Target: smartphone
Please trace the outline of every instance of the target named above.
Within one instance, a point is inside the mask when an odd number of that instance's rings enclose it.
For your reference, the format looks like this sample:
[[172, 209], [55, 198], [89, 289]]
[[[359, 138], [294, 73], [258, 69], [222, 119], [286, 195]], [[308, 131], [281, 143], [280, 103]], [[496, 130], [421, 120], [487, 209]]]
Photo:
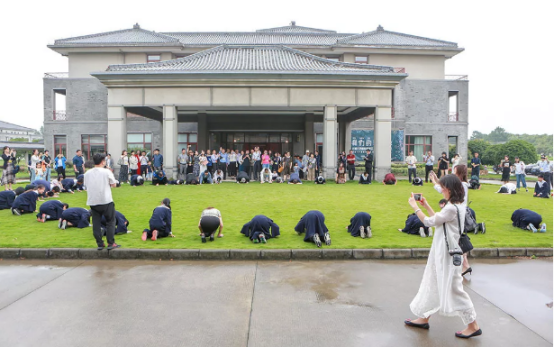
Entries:
[[417, 201], [421, 201], [422, 199], [422, 194], [420, 193], [414, 193], [414, 199]]

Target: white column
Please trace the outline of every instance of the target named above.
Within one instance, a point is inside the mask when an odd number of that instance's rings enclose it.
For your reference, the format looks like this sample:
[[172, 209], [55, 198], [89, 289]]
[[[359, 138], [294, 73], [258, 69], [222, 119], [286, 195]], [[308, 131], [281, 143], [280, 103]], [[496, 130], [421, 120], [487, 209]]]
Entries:
[[110, 153], [114, 164], [114, 173], [118, 178], [119, 168], [117, 162], [120, 157], [123, 150], [127, 149], [127, 137], [126, 120], [127, 120], [125, 107], [119, 106], [108, 106], [108, 110], [107, 114], [108, 120], [108, 134], [107, 152]]
[[324, 110], [323, 131], [323, 135], [324, 139], [323, 146], [322, 161], [324, 176], [327, 179], [334, 179], [336, 170], [336, 164], [338, 156], [337, 153], [337, 106], [325, 106]]
[[374, 150], [375, 180], [382, 181], [391, 168], [391, 107], [377, 107], [375, 113]]
[[176, 107], [172, 105], [163, 105], [163, 146], [164, 170], [168, 178], [171, 178], [177, 175], [176, 160], [178, 153], [178, 123]]

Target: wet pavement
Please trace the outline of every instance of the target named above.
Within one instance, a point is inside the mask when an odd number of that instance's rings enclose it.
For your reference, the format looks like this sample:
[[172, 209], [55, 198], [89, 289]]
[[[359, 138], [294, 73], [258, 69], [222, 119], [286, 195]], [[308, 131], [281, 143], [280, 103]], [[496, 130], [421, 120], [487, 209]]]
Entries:
[[553, 285], [552, 258], [546, 259], [501, 259], [472, 261], [473, 274], [465, 283], [476, 309], [483, 336], [468, 340], [455, 339], [454, 332], [464, 328], [460, 319], [435, 316], [430, 321], [431, 329], [426, 331], [405, 327], [402, 320], [413, 317], [408, 306], [418, 289], [425, 263], [418, 260], [387, 261], [241, 262], [207, 262], [87, 261], [0, 261], [0, 346], [226, 346], [522, 346], [552, 346], [553, 320], [551, 307]]

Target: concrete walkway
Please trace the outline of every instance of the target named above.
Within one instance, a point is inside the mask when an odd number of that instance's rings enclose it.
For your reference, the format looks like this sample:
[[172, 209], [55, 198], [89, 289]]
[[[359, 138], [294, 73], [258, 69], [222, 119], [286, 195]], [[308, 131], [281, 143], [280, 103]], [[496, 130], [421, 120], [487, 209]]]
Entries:
[[483, 335], [470, 341], [455, 339], [454, 332], [463, 328], [460, 318], [433, 317], [429, 332], [404, 326], [403, 319], [413, 317], [409, 309], [409, 303], [417, 292], [425, 264], [424, 260], [403, 260], [287, 262], [224, 262], [208, 261], [182, 262], [50, 260], [9, 260], [0, 262], [0, 346], [265, 346], [488, 346], [552, 346], [552, 309], [546, 305], [552, 302], [552, 258], [546, 259], [502, 259], [473, 261], [473, 275], [466, 282], [466, 288], [475, 305]]

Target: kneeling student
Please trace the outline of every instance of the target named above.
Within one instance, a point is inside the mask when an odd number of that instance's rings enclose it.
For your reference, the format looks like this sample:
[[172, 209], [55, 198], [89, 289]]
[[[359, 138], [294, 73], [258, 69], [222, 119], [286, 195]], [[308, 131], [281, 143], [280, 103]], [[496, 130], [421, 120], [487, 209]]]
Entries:
[[223, 223], [221, 214], [219, 210], [212, 207], [209, 207], [202, 211], [201, 217], [198, 226], [200, 233], [202, 243], [206, 243], [206, 237], [209, 237], [210, 241], [214, 241], [214, 235], [215, 231], [219, 228], [217, 237], [219, 238], [223, 237], [222, 231], [223, 227]]
[[252, 241], [255, 243], [266, 243], [268, 239], [278, 237], [280, 234], [279, 226], [276, 224], [269, 218], [263, 215], [257, 215], [249, 222], [243, 225], [241, 233], [248, 237]]
[[272, 178], [271, 176], [272, 182], [277, 183], [283, 183], [283, 181], [282, 176], [281, 178], [275, 169], [272, 174]]
[[481, 189], [481, 185], [479, 179], [479, 177], [475, 175], [473, 175], [470, 180], [469, 183], [469, 187], [467, 188], [475, 190], [479, 190]]
[[15, 215], [20, 216], [24, 213], [32, 213], [36, 211], [36, 203], [39, 198], [39, 195], [43, 193], [45, 188], [41, 184], [34, 189], [27, 191], [16, 197], [12, 205], [11, 212]]
[[169, 184], [168, 183], [168, 181], [164, 171], [162, 170], [158, 170], [153, 173], [152, 185], [154, 185], [159, 186], [160, 184], [165, 185]]
[[200, 184], [213, 184], [212, 176], [208, 170], [205, 170], [200, 176]]
[[322, 176], [321, 175], [317, 177], [315, 181], [315, 184], [326, 184], [326, 179]]
[[269, 168], [266, 168], [262, 170], [259, 175], [260, 177], [260, 183], [272, 183], [272, 177]]
[[423, 186], [423, 180], [419, 177], [415, 177], [412, 182], [412, 185], [415, 186]]
[[302, 184], [302, 181], [301, 181], [298, 173], [294, 172], [293, 171], [290, 175], [290, 179], [288, 180], [288, 184]]
[[536, 234], [537, 230], [542, 233], [546, 232], [546, 224], [542, 222], [542, 216], [536, 212], [526, 209], [519, 209], [514, 211], [511, 217], [513, 227], [514, 226], [525, 230], [529, 230]]
[[90, 219], [91, 215], [90, 210], [83, 208], [77, 207], [69, 208], [63, 211], [61, 217], [59, 221], [58, 227], [64, 231], [67, 227], [76, 227], [82, 229], [90, 226]]
[[[128, 230], [129, 221], [126, 218], [121, 212], [117, 211], [115, 211], [115, 221], [116, 229], [114, 235], [130, 233], [133, 231]], [[106, 234], [107, 226], [107, 221], [104, 215], [102, 215], [101, 223], [102, 233], [104, 235]]]
[[130, 181], [130, 186], [139, 186], [144, 184], [144, 178], [140, 175], [135, 174], [131, 176]]
[[300, 220], [296, 226], [295, 230], [299, 236], [300, 235], [305, 232], [304, 242], [312, 242], [318, 247], [322, 247], [321, 238], [325, 239], [324, 240], [326, 245], [331, 245], [331, 240], [328, 229], [325, 224], [325, 218], [323, 214], [319, 211], [315, 210], [311, 210], [306, 213]]
[[220, 169], [218, 169], [214, 172], [213, 181], [216, 184], [220, 184], [222, 182], [224, 175], [223, 171]]
[[0, 194], [0, 210], [7, 209], [11, 209], [14, 201], [17, 196], [25, 192], [24, 188], [23, 187], [19, 187], [14, 190], [9, 190], [1, 191]]
[[535, 185], [533, 197], [543, 198], [550, 198], [550, 183], [544, 180], [544, 176], [543, 174], [539, 174], [538, 176], [538, 180]]
[[397, 183], [397, 181], [393, 173], [387, 173], [384, 178], [382, 183], [385, 185], [396, 185]]
[[504, 194], [508, 194], [508, 195], [517, 193], [517, 189], [516, 184], [512, 183], [507, 183], [501, 186], [501, 187], [496, 193]]
[[[68, 178], [60, 180], [60, 183], [62, 187], [61, 193], [69, 193], [74, 194], [74, 187], [75, 187], [77, 183], [77, 179]], [[61, 177], [63, 176], [59, 176], [59, 180]]]
[[371, 217], [369, 213], [363, 212], [358, 212], [350, 219], [350, 224], [347, 228], [348, 232], [354, 237], [358, 237], [359, 235], [362, 239], [366, 238], [372, 238], [372, 233], [370, 225]]
[[78, 192], [87, 190], [86, 189], [86, 187], [84, 185], [84, 174], [80, 174], [82, 175], [77, 176], [73, 190]]
[[370, 181], [368, 172], [364, 172], [359, 178], [359, 184], [371, 184], [371, 181]]
[[238, 183], [242, 183], [246, 184], [249, 183], [250, 179], [249, 175], [245, 172], [244, 171], [240, 171], [237, 176], [236, 178], [236, 182]]
[[185, 184], [188, 185], [197, 185], [199, 184], [198, 177], [193, 173], [188, 173], [185, 178]]
[[184, 184], [184, 181], [180, 180], [169, 180], [168, 183], [170, 185], [180, 185]]
[[405, 223], [405, 227], [402, 229], [398, 229], [398, 231], [406, 233], [412, 235], [418, 235], [422, 237], [433, 236], [433, 232], [431, 228], [426, 227], [420, 220], [418, 216], [415, 213], [408, 215]]
[[62, 216], [63, 211], [69, 208], [68, 204], [57, 200], [50, 200], [45, 202], [40, 206], [39, 211], [37, 215], [37, 221], [43, 223], [49, 220], [59, 220]]
[[170, 199], [165, 198], [158, 207], [155, 208], [150, 219], [149, 224], [150, 229], [144, 229], [141, 237], [142, 241], [146, 241], [147, 238], [151, 238], [152, 241], [156, 241], [158, 238], [167, 237], [175, 237], [172, 233], [171, 226], [172, 228], [172, 214], [170, 204]]

